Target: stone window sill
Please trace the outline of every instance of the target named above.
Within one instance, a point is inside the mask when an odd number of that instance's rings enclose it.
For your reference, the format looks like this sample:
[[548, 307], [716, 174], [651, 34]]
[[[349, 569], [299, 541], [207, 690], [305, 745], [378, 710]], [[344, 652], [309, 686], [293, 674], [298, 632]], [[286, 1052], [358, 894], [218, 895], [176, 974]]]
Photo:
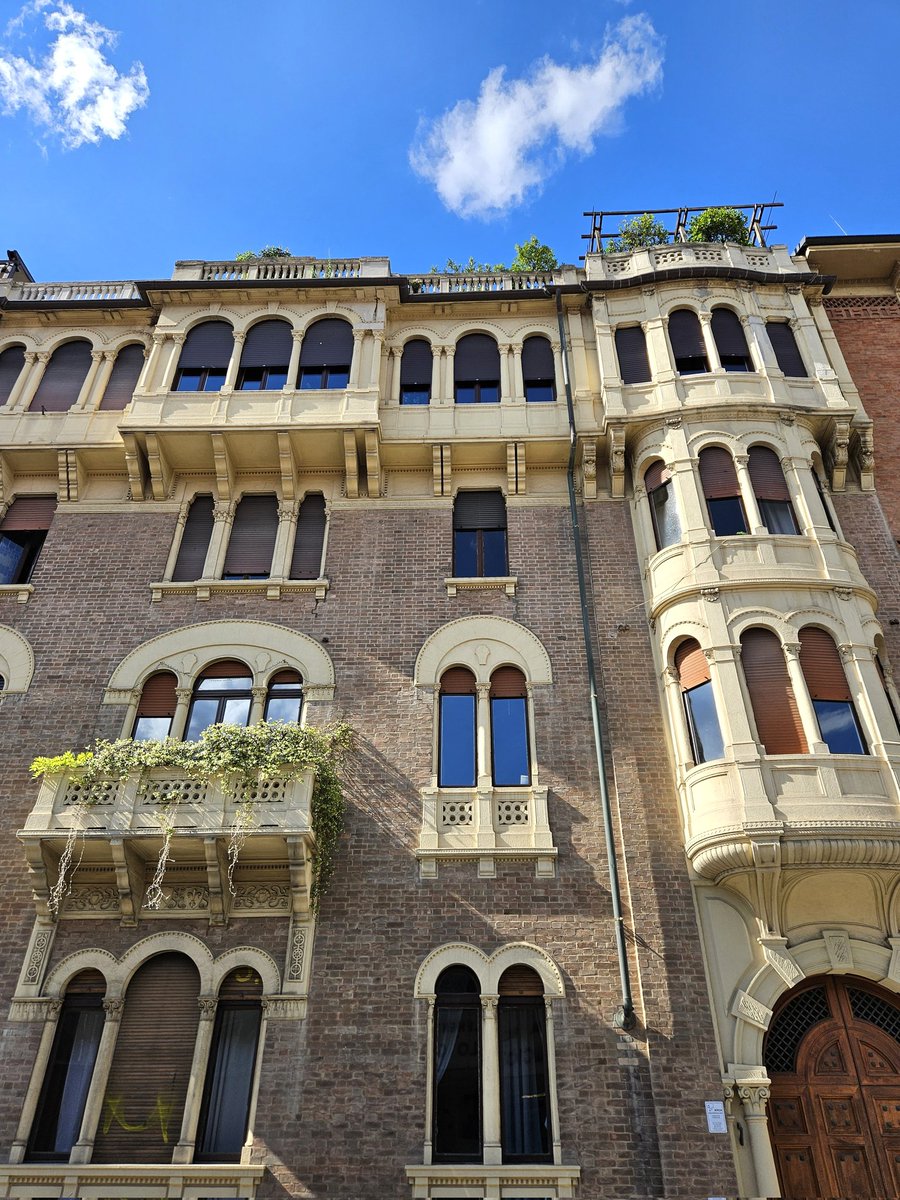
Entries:
[[465, 1197], [474, 1200], [504, 1200], [515, 1197], [539, 1197], [543, 1200], [569, 1200], [576, 1195], [575, 1191], [582, 1171], [576, 1166], [535, 1164], [491, 1166], [446, 1164], [426, 1166], [406, 1166], [407, 1180], [412, 1188], [412, 1200], [436, 1200], [443, 1197]]
[[509, 596], [515, 596], [518, 582], [517, 577], [508, 576], [504, 577], [451, 577], [444, 580], [448, 596], [455, 596], [459, 590], [470, 590], [474, 591], [487, 590], [502, 590]]
[[50, 1199], [77, 1196], [85, 1200], [101, 1200], [105, 1198], [145, 1200], [201, 1200], [212, 1195], [253, 1200], [265, 1171], [265, 1167], [237, 1164], [185, 1165], [102, 1165], [58, 1164], [0, 1165], [0, 1185], [5, 1195], [16, 1200], [29, 1200], [37, 1195]]
[[0, 584], [0, 595], [14, 597], [16, 598], [18, 602], [23, 604], [27, 602], [34, 591], [34, 586], [30, 584]]
[[151, 584], [151, 602], [161, 602], [166, 595], [188, 595], [200, 600], [208, 600], [214, 594], [252, 594], [261, 595], [268, 599], [276, 600], [287, 594], [312, 594], [317, 599], [324, 599], [329, 586], [329, 580], [323, 577], [312, 580], [286, 580], [282, 579], [246, 580], [210, 580], [191, 582], [160, 582]]

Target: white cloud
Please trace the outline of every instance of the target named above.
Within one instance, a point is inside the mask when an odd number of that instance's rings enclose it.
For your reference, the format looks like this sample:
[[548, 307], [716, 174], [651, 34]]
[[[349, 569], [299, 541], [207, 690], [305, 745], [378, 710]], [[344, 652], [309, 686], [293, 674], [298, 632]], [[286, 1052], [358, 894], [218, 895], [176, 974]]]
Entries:
[[526, 78], [507, 80], [502, 66], [491, 71], [483, 82], [477, 101], [462, 100], [436, 120], [422, 123], [410, 153], [410, 164], [419, 175], [433, 182], [446, 208], [460, 216], [494, 217], [522, 203], [571, 153], [590, 154], [596, 136], [616, 132], [625, 101], [650, 89], [662, 77], [663, 45], [647, 15], [625, 17], [610, 33], [596, 60], [574, 68], [543, 58]]
[[32, 0], [7, 27], [7, 35], [18, 33], [28, 18], [42, 14], [43, 24], [53, 37], [44, 55], [34, 60], [0, 52], [0, 100], [8, 114], [25, 109], [37, 124], [58, 135], [65, 146], [72, 149], [87, 143], [99, 143], [103, 138], [120, 139], [132, 112], [145, 105], [150, 93], [142, 63], [136, 62], [127, 74], [120, 73], [105, 56], [104, 49], [115, 45], [116, 34], [73, 8], [66, 0]]

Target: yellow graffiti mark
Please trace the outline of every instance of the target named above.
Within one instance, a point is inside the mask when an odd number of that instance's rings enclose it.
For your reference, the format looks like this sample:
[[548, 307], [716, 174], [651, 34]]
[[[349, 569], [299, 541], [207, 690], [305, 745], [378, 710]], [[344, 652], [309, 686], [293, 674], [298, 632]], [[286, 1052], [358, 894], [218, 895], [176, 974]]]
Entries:
[[127, 1133], [142, 1132], [158, 1123], [163, 1143], [169, 1144], [169, 1125], [175, 1106], [175, 1102], [166, 1098], [159, 1093], [144, 1123], [129, 1122], [126, 1118], [124, 1107], [124, 1098], [106, 1096], [104, 1104], [103, 1135], [107, 1134], [114, 1123]]

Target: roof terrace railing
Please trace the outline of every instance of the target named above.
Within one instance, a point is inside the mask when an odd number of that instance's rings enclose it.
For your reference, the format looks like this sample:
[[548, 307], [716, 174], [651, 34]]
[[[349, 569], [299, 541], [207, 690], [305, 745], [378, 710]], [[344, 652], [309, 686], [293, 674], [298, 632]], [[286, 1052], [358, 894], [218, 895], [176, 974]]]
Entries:
[[608, 242], [621, 236], [623, 220], [612, 222], [613, 217], [628, 220], [648, 215], [655, 219], [666, 218], [670, 220], [659, 222], [665, 226], [672, 224], [670, 219], [674, 216], [674, 228], [666, 228], [666, 232], [673, 242], [684, 242], [688, 240], [688, 228], [692, 215], [704, 212], [712, 207], [733, 209], [747, 215], [747, 224], [752, 244], [759, 247], [766, 247], [765, 233], [777, 228], [776, 224], [764, 224], [765, 216], [771, 209], [783, 207], [782, 202], [772, 201], [767, 203], [689, 206], [679, 208], [619, 210], [587, 210], [582, 215], [591, 219], [590, 232], [581, 235], [582, 239], [588, 242], [588, 254], [606, 253]]

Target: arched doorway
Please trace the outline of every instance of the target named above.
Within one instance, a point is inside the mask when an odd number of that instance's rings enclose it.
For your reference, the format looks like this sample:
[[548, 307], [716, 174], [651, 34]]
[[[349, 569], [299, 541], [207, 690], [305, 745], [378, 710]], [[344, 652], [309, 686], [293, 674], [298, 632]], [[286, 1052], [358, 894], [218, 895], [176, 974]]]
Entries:
[[783, 1195], [787, 1200], [809, 1200], [816, 1197], [900, 1197], [900, 1005], [897, 998], [880, 988], [853, 977], [829, 976], [811, 979], [785, 996], [776, 1010], [765, 1042], [764, 1061], [772, 1082], [769, 1106], [769, 1127]]

